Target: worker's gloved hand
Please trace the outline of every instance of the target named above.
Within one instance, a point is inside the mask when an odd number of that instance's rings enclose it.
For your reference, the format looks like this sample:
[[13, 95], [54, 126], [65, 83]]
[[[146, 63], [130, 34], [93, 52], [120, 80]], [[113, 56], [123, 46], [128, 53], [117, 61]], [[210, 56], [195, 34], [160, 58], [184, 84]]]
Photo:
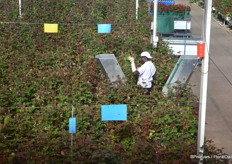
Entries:
[[134, 57], [129, 56], [128, 59], [130, 62], [134, 62]]
[[129, 56], [128, 59], [131, 63], [131, 67], [133, 73], [134, 72], [136, 71], [135, 61], [134, 63], [134, 58], [131, 56]]

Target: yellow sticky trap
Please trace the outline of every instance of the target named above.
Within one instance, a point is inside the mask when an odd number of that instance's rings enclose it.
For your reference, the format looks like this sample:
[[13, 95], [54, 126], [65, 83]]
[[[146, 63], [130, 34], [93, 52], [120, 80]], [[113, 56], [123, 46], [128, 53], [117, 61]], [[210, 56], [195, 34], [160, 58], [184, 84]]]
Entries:
[[58, 24], [44, 24], [44, 32], [47, 33], [58, 33]]

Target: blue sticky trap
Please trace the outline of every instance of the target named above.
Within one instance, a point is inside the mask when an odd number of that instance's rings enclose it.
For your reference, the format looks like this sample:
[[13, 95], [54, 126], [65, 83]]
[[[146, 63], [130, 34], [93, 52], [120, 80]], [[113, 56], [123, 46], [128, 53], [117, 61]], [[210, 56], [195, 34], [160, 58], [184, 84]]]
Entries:
[[69, 133], [76, 133], [76, 118], [69, 118]]
[[111, 33], [111, 24], [98, 24], [98, 33]]
[[126, 121], [127, 119], [127, 105], [123, 104], [121, 105], [102, 105], [101, 108], [102, 121]]

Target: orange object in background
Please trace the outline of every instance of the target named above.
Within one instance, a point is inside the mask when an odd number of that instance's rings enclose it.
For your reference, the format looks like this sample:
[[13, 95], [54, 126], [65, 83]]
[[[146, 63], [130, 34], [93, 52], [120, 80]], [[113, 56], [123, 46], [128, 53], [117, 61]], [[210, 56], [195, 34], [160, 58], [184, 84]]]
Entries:
[[197, 56], [200, 57], [205, 57], [205, 43], [198, 43], [197, 46]]

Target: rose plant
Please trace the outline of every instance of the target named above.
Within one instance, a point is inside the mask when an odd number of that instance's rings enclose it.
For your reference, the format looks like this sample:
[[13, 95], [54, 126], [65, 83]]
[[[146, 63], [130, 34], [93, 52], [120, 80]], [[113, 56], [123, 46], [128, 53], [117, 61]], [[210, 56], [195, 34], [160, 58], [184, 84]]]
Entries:
[[[173, 12], [180, 13], [184, 13], [188, 11], [189, 13], [191, 10], [190, 6], [185, 5], [181, 4], [177, 4], [167, 5], [162, 3], [158, 3], [158, 12], [162, 12], [164, 14], [168, 15], [168, 13]], [[151, 9], [153, 9], [153, 4], [154, 6], [153, 2], [151, 5]]]

